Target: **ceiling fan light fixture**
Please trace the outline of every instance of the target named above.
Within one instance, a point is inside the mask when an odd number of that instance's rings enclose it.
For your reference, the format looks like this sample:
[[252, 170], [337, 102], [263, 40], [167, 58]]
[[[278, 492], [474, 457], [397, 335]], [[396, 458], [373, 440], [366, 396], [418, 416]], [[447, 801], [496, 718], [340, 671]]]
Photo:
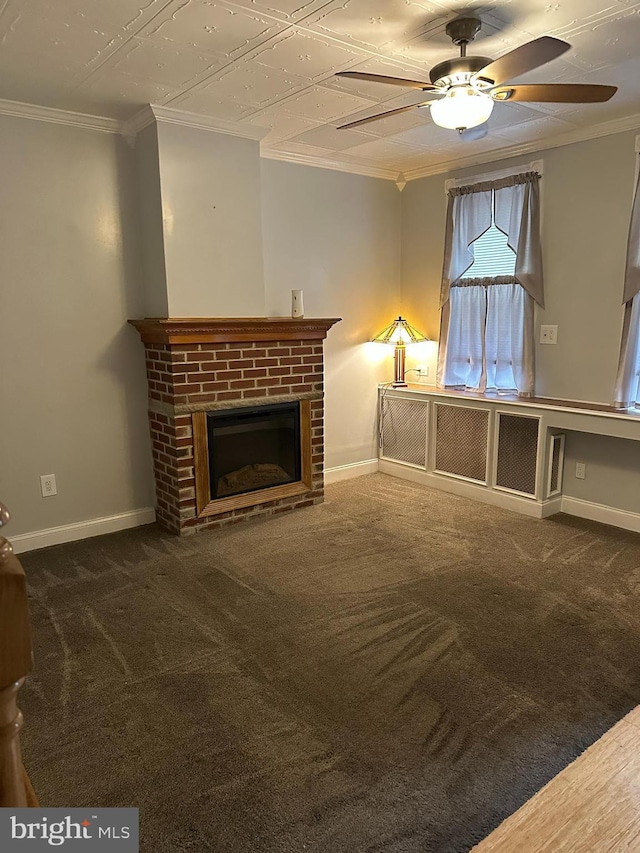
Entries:
[[494, 103], [491, 97], [470, 87], [458, 87], [451, 90], [445, 97], [431, 105], [431, 115], [433, 120], [438, 126], [449, 129], [465, 129], [475, 127], [487, 121], [492, 112]]

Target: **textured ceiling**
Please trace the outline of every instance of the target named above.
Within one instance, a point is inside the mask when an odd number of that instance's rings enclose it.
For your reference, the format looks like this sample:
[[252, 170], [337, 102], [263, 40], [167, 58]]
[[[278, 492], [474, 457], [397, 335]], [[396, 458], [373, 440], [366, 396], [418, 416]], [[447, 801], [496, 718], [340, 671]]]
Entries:
[[[147, 103], [270, 129], [262, 143], [263, 151], [332, 161], [355, 170], [365, 167], [406, 172], [500, 150], [640, 113], [640, 3], [629, 0], [493, 0], [473, 7], [455, 0], [199, 0], [0, 0], [0, 98], [127, 120]], [[487, 138], [473, 142], [461, 141], [454, 132], [434, 126], [426, 110], [416, 110], [350, 131], [335, 131], [335, 124], [421, 100], [422, 93], [390, 86], [336, 79], [335, 71], [353, 69], [428, 80], [429, 67], [458, 53], [444, 31], [447, 21], [471, 10], [482, 18], [484, 28], [468, 52], [494, 58], [535, 37], [549, 34], [568, 41], [574, 46], [563, 57], [519, 79], [523, 82], [570, 82], [615, 84], [620, 90], [609, 103], [589, 105], [496, 104]]]

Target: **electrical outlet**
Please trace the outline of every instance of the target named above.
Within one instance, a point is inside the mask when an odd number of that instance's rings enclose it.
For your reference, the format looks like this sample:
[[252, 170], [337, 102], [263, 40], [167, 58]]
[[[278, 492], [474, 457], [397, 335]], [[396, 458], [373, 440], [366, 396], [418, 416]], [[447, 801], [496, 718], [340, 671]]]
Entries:
[[577, 461], [575, 468], [575, 477], [578, 479], [585, 479], [586, 475], [586, 463]]
[[44, 497], [57, 495], [56, 479], [54, 474], [49, 474], [40, 476], [42, 497]]
[[429, 369], [428, 365], [422, 365], [417, 367], [418, 382], [426, 385], [426, 381], [429, 376]]
[[540, 330], [540, 344], [557, 344], [558, 326], [556, 325], [541, 325]]

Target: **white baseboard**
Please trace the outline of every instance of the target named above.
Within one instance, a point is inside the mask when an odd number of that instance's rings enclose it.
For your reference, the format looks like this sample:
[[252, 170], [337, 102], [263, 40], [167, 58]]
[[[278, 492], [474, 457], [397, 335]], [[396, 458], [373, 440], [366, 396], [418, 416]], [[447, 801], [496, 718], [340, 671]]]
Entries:
[[[515, 495], [490, 490], [479, 485], [434, 474], [387, 460], [370, 459], [365, 461], [327, 469], [325, 473], [325, 484], [335, 483], [378, 471], [424, 485], [538, 518], [546, 518], [556, 513], [561, 512], [640, 533], [640, 514], [566, 496], [557, 496], [541, 504]], [[14, 552], [18, 554], [33, 550], [119, 531], [155, 522], [155, 508], [145, 508], [121, 514], [74, 523], [10, 537]]]
[[450, 478], [390, 460], [379, 459], [379, 472], [394, 476], [464, 497], [468, 497], [485, 503], [514, 511], [534, 518], [547, 518], [560, 512], [640, 533], [640, 514], [566, 496], [557, 495], [541, 503], [516, 495], [502, 492], [462, 480]]
[[640, 532], [640, 514], [567, 496], [562, 496], [561, 511], [568, 514], [614, 526], [635, 532]]
[[559, 506], [549, 512], [544, 513], [551, 501], [542, 503], [510, 493], [490, 489], [484, 486], [463, 480], [432, 473], [421, 469], [384, 459], [379, 459], [379, 471], [453, 494], [474, 499], [488, 504], [517, 512], [531, 517], [542, 518], [560, 510]]
[[379, 459], [372, 459], [331, 468], [325, 469], [324, 474], [324, 478], [325, 484], [330, 484], [377, 472], [379, 468]]
[[101, 518], [97, 518], [9, 537], [15, 554], [33, 550], [119, 531], [147, 524], [154, 523], [155, 517], [155, 508], [146, 508]]
[[542, 518], [547, 518], [562, 511], [562, 495], [557, 495], [542, 502]]

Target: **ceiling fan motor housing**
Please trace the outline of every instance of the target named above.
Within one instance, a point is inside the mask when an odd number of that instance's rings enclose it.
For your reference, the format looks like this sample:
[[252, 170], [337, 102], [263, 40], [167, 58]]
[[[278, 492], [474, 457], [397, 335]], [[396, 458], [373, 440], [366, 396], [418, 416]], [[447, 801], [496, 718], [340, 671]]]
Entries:
[[445, 86], [468, 83], [471, 76], [480, 71], [492, 61], [490, 58], [479, 56], [465, 56], [443, 61], [434, 66], [430, 71], [430, 80], [432, 84]]
[[446, 33], [456, 45], [465, 45], [474, 40], [481, 27], [481, 20], [475, 17], [461, 17], [449, 22], [444, 29]]

